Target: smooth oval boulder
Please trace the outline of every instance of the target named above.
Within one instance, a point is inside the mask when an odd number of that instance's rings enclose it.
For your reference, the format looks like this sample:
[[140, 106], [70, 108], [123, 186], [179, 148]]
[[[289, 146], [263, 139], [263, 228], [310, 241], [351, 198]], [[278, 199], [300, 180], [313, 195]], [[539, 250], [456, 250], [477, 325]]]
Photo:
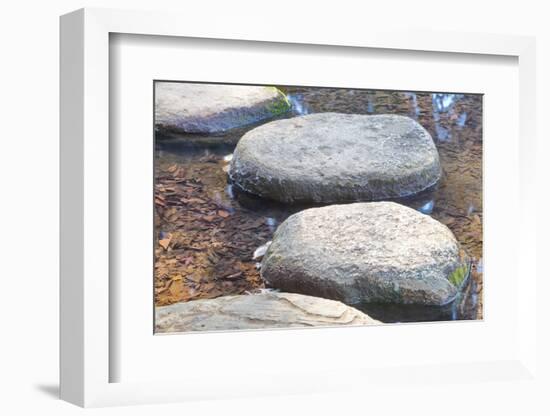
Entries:
[[381, 323], [353, 308], [336, 301], [291, 293], [281, 293], [272, 291], [259, 294], [229, 296], [178, 303], [171, 305], [156, 308], [156, 332], [219, 331], [276, 328], [305, 327], [341, 325], [368, 325]]
[[365, 115], [330, 113], [319, 113], [269, 122], [246, 133], [237, 144], [229, 173], [230, 178], [241, 190], [266, 198], [286, 203], [326, 203], [381, 200], [409, 196], [431, 187], [438, 182], [441, 172], [438, 152], [430, 135], [423, 127], [411, 118], [397, 115]]
[[350, 305], [362, 303], [383, 303], [433, 305], [445, 305], [454, 300], [460, 292], [469, 273], [469, 262], [451, 231], [444, 225], [428, 216], [405, 206], [391, 202], [371, 202], [307, 209], [291, 216], [279, 226], [262, 261], [261, 276], [269, 286], [285, 291], [339, 300]]
[[278, 116], [288, 111], [291, 106], [284, 94], [275, 87], [184, 83], [172, 82], [156, 82], [155, 87], [155, 130], [161, 134], [184, 133], [216, 134]]

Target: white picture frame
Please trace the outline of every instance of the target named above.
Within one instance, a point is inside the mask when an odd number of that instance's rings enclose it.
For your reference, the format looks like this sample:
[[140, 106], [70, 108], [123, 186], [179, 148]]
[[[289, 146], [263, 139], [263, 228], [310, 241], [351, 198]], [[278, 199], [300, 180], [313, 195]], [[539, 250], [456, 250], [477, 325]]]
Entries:
[[[528, 37], [464, 33], [434, 33], [418, 31], [372, 28], [327, 34], [321, 25], [311, 24], [307, 32], [292, 28], [284, 31], [266, 22], [236, 31], [231, 22], [217, 21], [215, 25], [205, 25], [202, 19], [191, 19], [176, 14], [98, 9], [83, 9], [61, 17], [61, 357], [61, 398], [81, 406], [98, 406], [176, 401], [222, 397], [242, 397], [258, 395], [318, 392], [357, 388], [373, 388], [399, 378], [404, 385], [449, 382], [443, 373], [452, 373], [455, 380], [479, 383], [505, 381], [516, 387], [528, 380], [530, 388], [539, 388], [536, 367], [536, 294], [535, 241], [536, 219], [530, 207], [535, 203], [532, 178], [535, 167], [535, 39]], [[110, 318], [115, 308], [109, 278], [112, 265], [109, 249], [109, 227], [113, 225], [109, 205], [110, 173], [113, 169], [109, 148], [110, 127], [109, 36], [117, 33], [136, 35], [271, 42], [282, 44], [319, 45], [387, 50], [428, 51], [442, 54], [497, 55], [517, 58], [519, 70], [519, 172], [517, 240], [513, 246], [518, 259], [516, 274], [522, 271], [522, 281], [517, 292], [515, 318], [523, 324], [517, 327], [517, 345], [506, 356], [494, 355], [499, 359], [474, 362], [450, 360], [434, 364], [420, 361], [413, 367], [322, 368], [316, 372], [292, 374], [285, 371], [257, 373], [259, 379], [230, 383], [230, 374], [220, 374], [217, 381], [196, 375], [176, 381], [113, 382], [111, 368], [118, 357], [111, 347]], [[284, 336], [282, 331], [268, 331], [272, 340]]]

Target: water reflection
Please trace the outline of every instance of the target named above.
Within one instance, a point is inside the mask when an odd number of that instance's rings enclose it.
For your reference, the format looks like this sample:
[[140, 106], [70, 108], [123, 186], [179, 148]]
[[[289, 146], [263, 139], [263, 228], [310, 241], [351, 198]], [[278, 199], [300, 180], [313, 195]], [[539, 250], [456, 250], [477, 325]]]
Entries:
[[463, 94], [434, 93], [432, 96], [432, 102], [434, 107], [434, 111], [440, 112], [447, 112], [452, 109], [456, 101], [462, 98]]
[[438, 112], [434, 109], [433, 114], [435, 125], [436, 138], [440, 141], [446, 141], [450, 139], [451, 137], [449, 130], [442, 126], [440, 122], [440, 116]]
[[457, 320], [458, 318], [458, 311], [457, 304], [455, 303], [453, 303], [451, 307], [451, 320]]
[[353, 306], [375, 319], [381, 320], [383, 322], [391, 322], [395, 323], [408, 322], [426, 322], [433, 321], [471, 319], [469, 316], [463, 316], [460, 312], [460, 304], [461, 300], [457, 299], [450, 304], [443, 306], [431, 306], [400, 304], [380, 304], [376, 303], [364, 304], [357, 304]]
[[300, 94], [289, 94], [286, 96], [291, 105], [292, 112], [297, 115], [305, 115], [309, 114], [309, 111], [307, 107], [304, 103], [303, 100], [303, 96]]
[[272, 217], [267, 217], [266, 219], [266, 223], [272, 232], [274, 232], [278, 224], [276, 219]]
[[230, 199], [235, 199], [235, 195], [233, 190], [233, 186], [232, 184], [228, 184], [225, 189], [226, 193]]
[[372, 114], [374, 111], [374, 107], [373, 102], [369, 94], [367, 97], [367, 113]]
[[481, 257], [478, 261], [478, 263], [476, 265], [476, 271], [479, 273], [483, 273], [483, 261]]
[[[435, 128], [437, 139], [441, 141], [447, 141], [451, 139], [452, 135], [450, 129], [443, 127], [441, 121], [441, 113], [448, 113], [448, 115], [452, 117], [454, 113], [454, 106], [457, 100], [462, 98], [464, 94], [452, 94], [432, 93], [432, 99], [433, 117], [435, 124]], [[465, 123], [466, 119], [462, 122]]]
[[431, 214], [433, 211], [434, 206], [434, 202], [435, 201], [431, 200], [430, 201], [426, 203], [419, 208], [418, 207], [418, 211], [422, 212], [424, 214]]
[[460, 114], [459, 118], [458, 118], [456, 123], [458, 127], [462, 128], [465, 126], [467, 119], [467, 114], [468, 113], [464, 112]]
[[405, 92], [404, 95], [412, 100], [412, 111], [410, 114], [412, 117], [413, 115], [415, 119], [417, 119], [420, 113], [420, 109], [418, 105], [418, 101], [416, 93], [413, 93]]

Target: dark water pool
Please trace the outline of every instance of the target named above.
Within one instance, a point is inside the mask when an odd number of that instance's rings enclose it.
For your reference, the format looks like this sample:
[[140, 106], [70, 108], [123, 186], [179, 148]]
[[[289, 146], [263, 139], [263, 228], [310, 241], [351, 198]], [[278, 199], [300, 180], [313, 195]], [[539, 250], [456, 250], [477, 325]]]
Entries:
[[[222, 136], [187, 136], [176, 138], [156, 138], [156, 227], [159, 232], [159, 240], [166, 242], [170, 249], [156, 248], [155, 282], [156, 305], [162, 305], [182, 301], [255, 291], [264, 288], [253, 256], [255, 249], [269, 241], [276, 227], [291, 214], [306, 207], [290, 207], [238, 192], [227, 180], [226, 168], [236, 141], [254, 125]], [[472, 319], [482, 319], [482, 96], [470, 94], [424, 93], [317, 88], [281, 87], [293, 105], [292, 116], [325, 111], [362, 114], [401, 114], [414, 118], [431, 133], [438, 149], [444, 176], [436, 188], [400, 202], [431, 216], [445, 224], [451, 229], [472, 260], [472, 270], [463, 294], [452, 304], [442, 308], [395, 305], [354, 305], [382, 322], [403, 322]]]

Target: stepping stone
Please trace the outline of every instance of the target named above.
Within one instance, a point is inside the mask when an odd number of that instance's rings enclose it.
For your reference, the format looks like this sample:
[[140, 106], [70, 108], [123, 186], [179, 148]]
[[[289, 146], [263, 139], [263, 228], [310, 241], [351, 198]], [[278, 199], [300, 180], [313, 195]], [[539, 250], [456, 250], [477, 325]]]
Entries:
[[238, 187], [247, 192], [266, 198], [286, 203], [325, 203], [379, 200], [409, 196], [431, 187], [439, 180], [441, 172], [438, 153], [430, 134], [419, 124], [411, 118], [395, 115], [362, 115], [331, 113], [319, 113], [271, 122], [254, 129], [245, 134], [237, 145], [229, 172], [230, 178]]
[[368, 325], [381, 323], [361, 312], [340, 302], [292, 293], [265, 292], [260, 294], [227, 296], [222, 297], [184, 302], [156, 308], [156, 332], [218, 331], [256, 329], [302, 327], [345, 325]]
[[283, 93], [274, 87], [229, 85], [180, 83], [174, 82], [156, 82], [155, 87], [155, 130], [161, 134], [186, 133], [216, 134], [278, 116], [287, 112], [291, 106]]
[[304, 210], [291, 216], [279, 226], [262, 261], [261, 276], [269, 286], [285, 291], [339, 300], [350, 305], [362, 303], [384, 303], [430, 305], [444, 305], [454, 301], [469, 276], [469, 263], [451, 231], [444, 225], [426, 215], [394, 202], [372, 202], [329, 206]]

